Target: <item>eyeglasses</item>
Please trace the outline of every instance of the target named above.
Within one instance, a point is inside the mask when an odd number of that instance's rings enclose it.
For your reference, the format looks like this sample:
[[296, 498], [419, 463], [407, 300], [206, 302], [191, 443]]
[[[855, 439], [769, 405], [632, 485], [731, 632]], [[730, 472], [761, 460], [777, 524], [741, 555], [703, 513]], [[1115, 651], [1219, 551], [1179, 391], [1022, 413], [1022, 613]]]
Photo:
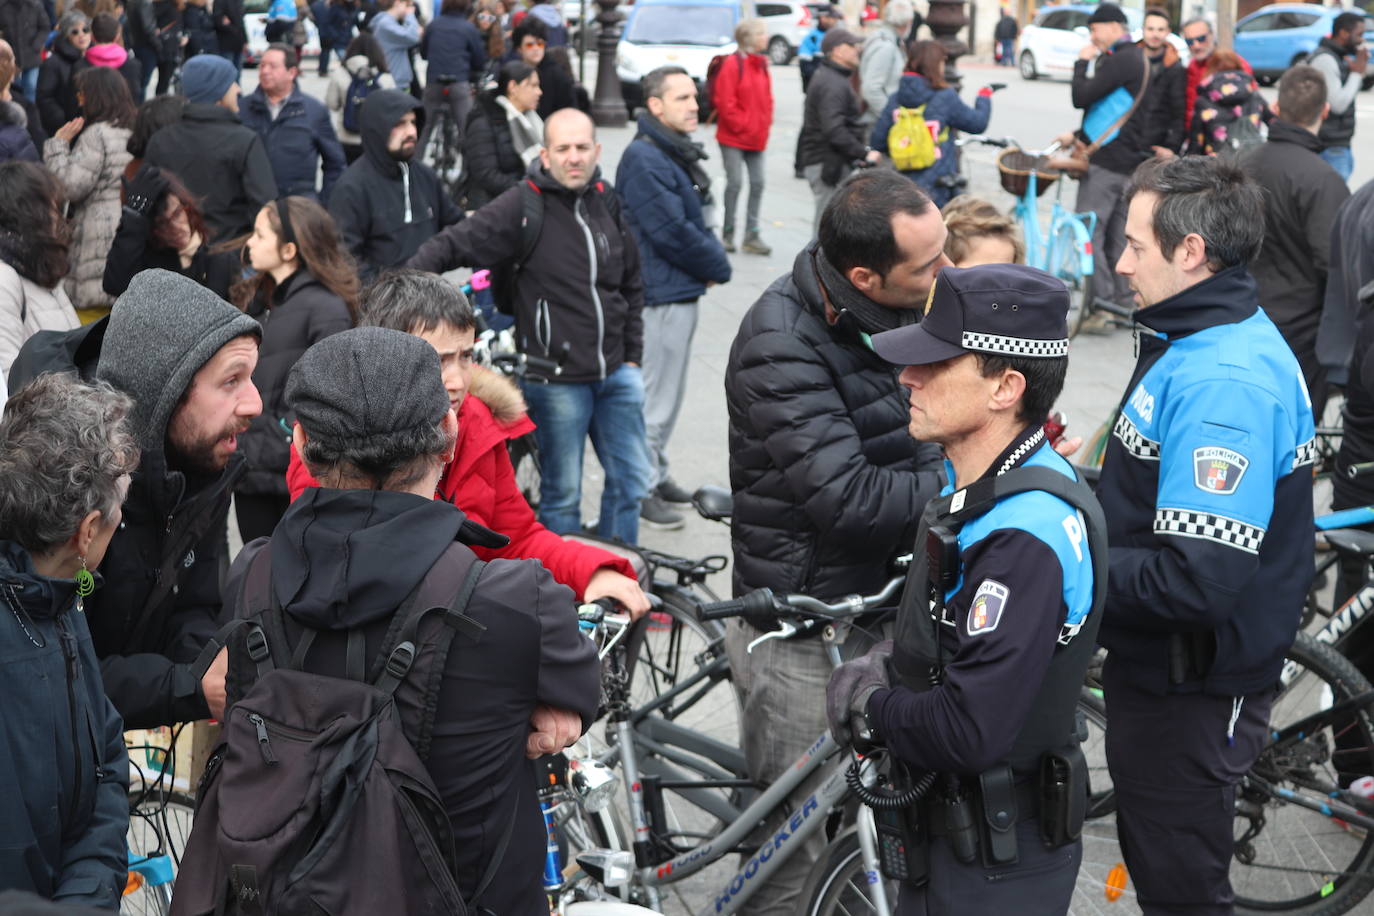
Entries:
[[1211, 35], [1196, 36], [1198, 37], [1185, 38], [1185, 42], [1190, 46], [1204, 44], [1211, 39]]
[[526, 37], [522, 43], [522, 47], [545, 47], [546, 41], [542, 39]]
[[68, 30], [69, 35], [87, 34], [91, 31], [89, 27], [74, 27]]

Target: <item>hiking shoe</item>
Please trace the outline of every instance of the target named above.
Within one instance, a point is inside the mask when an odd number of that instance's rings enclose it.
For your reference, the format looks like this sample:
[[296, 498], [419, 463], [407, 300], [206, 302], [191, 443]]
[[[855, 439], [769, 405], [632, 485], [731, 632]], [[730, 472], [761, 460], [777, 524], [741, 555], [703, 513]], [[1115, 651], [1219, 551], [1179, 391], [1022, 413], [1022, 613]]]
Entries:
[[1116, 328], [1111, 315], [1102, 311], [1095, 311], [1084, 319], [1079, 329], [1079, 334], [1098, 335], [1108, 335]]
[[727, 253], [733, 253], [737, 251], [733, 240], [734, 233], [732, 229], [727, 229], [722, 232], [722, 241], [724, 249]]
[[675, 481], [669, 478], [659, 484], [655, 490], [655, 494], [663, 501], [674, 504], [690, 504], [693, 496]]
[[757, 233], [747, 233], [741, 247], [744, 252], [759, 255], [766, 256], [771, 255], [772, 249], [761, 240]]
[[649, 527], [662, 530], [674, 530], [682, 528], [685, 524], [685, 516], [671, 508], [669, 504], [660, 497], [655, 494], [644, 499], [641, 504], [640, 516], [641, 522]]

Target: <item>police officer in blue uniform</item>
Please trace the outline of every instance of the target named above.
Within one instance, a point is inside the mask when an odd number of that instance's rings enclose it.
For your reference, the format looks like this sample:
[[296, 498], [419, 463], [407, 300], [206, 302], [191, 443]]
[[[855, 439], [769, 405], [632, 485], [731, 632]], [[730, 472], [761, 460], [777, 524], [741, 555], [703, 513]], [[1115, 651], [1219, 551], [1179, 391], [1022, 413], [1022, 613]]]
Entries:
[[1063, 385], [1067, 364], [1067, 293], [1062, 283], [1045, 272], [1012, 264], [941, 271], [921, 324], [875, 335], [872, 346], [881, 357], [906, 367], [899, 378], [909, 391], [911, 436], [944, 446], [949, 484], [924, 512], [898, 617], [896, 639], [837, 669], [829, 685], [827, 712], [836, 740], [849, 743], [856, 728], [883, 746], [913, 774], [932, 774], [926, 796], [895, 820], [880, 812], [880, 838], [888, 876], [902, 879], [900, 914], [1064, 914], [1069, 905], [1082, 852], [1079, 837], [1086, 797], [1086, 768], [1079, 748], [1074, 707], [1093, 651], [1105, 584], [1105, 524], [1093, 495], [1045, 439], [1043, 423]]
[[1128, 186], [1127, 250], [1116, 265], [1138, 298], [1139, 355], [1107, 451], [1098, 492], [1108, 523], [1110, 547], [1109, 597], [1099, 637], [1108, 654], [1103, 675], [1108, 715], [1107, 754], [1117, 798], [1119, 838], [1144, 913], [1231, 914], [1233, 899], [1229, 878], [1236, 785], [1261, 751], [1271, 698], [1296, 629], [1313, 571], [1313, 419], [1299, 363], [1261, 307], [1247, 263], [1260, 252], [1264, 222], [1261, 190], [1236, 167], [1208, 157], [1189, 157], [1144, 165]]

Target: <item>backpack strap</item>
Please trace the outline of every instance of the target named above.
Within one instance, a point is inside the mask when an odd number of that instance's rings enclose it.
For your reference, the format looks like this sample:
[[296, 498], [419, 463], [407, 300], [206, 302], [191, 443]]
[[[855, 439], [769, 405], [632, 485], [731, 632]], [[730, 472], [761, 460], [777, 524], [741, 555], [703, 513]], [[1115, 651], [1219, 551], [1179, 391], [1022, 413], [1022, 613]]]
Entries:
[[[286, 644], [284, 632], [269, 635], [265, 629], [272, 628], [271, 563], [269, 546], [265, 543], [249, 560], [242, 581], [238, 603], [234, 610], [234, 619], [223, 626], [208, 640], [193, 664], [193, 672], [199, 682], [220, 651], [226, 647], [234, 633], [246, 627], [245, 647], [250, 659], [256, 666], [258, 679], [276, 667], [280, 658], [274, 656], [273, 651], [283, 651]], [[281, 624], [277, 614], [276, 624]]]

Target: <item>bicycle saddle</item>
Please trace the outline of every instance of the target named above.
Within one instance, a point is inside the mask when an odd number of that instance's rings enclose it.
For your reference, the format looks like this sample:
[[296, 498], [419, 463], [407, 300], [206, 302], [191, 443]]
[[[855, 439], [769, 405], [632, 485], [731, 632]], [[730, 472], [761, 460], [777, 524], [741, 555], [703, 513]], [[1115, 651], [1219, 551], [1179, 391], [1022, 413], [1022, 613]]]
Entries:
[[733, 499], [730, 491], [718, 486], [706, 485], [697, 489], [692, 497], [692, 503], [697, 512], [704, 518], [715, 521], [724, 521], [731, 518]]
[[1356, 529], [1338, 529], [1325, 532], [1325, 536], [1328, 543], [1340, 554], [1357, 558], [1374, 556], [1374, 533]]

